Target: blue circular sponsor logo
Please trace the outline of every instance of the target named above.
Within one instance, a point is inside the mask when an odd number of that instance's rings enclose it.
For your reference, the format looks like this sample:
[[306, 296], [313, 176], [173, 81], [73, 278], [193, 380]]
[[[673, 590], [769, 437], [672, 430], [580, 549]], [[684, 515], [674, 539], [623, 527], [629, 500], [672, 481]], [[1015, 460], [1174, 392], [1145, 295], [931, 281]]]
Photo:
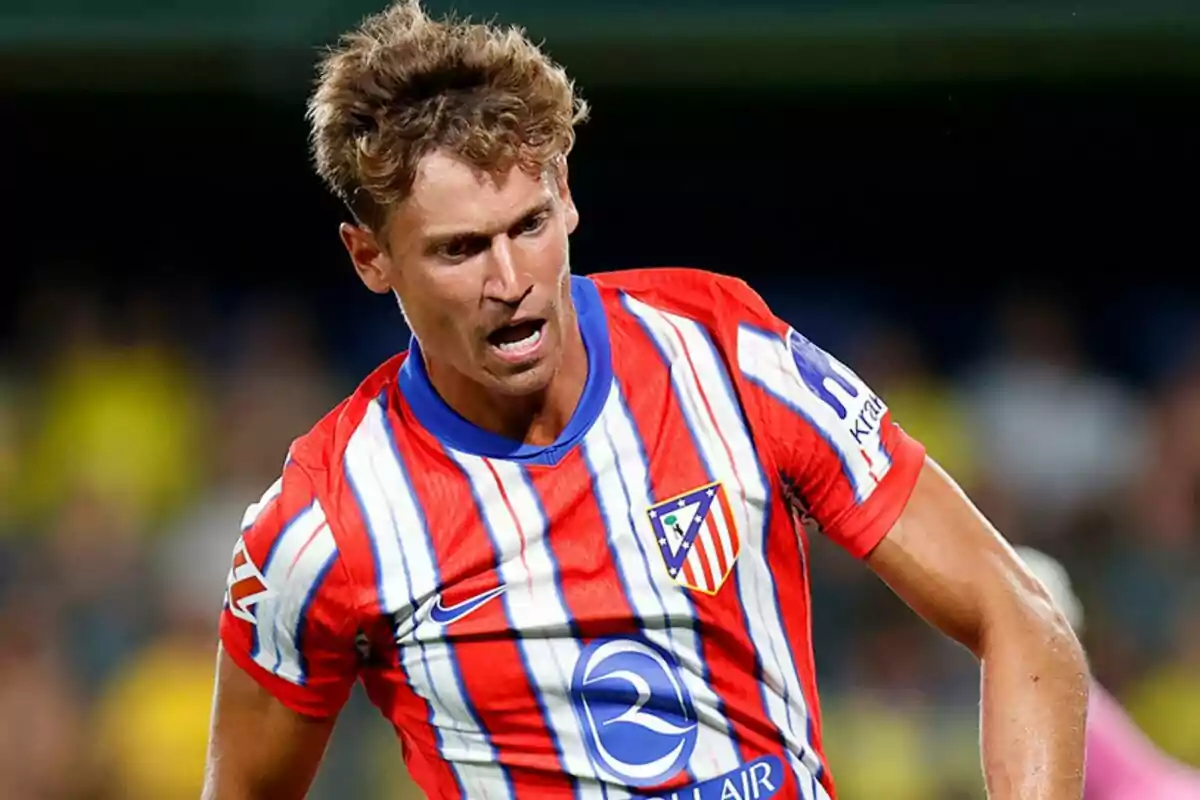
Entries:
[[593, 642], [582, 651], [574, 671], [571, 688], [574, 706], [584, 733], [584, 739], [592, 760], [608, 774], [632, 786], [652, 786], [669, 779], [685, 767], [695, 747], [697, 738], [697, 718], [692, 700], [681, 678], [678, 664], [670, 653], [646, 640], [639, 638], [610, 638]]

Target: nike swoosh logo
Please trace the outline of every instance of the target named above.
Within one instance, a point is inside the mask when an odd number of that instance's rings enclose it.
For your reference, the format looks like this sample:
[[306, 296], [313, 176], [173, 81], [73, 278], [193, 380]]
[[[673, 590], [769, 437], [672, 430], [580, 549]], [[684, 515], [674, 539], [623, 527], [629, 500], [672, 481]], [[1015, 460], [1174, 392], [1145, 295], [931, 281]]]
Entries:
[[430, 618], [434, 623], [445, 626], [460, 620], [478, 609], [504, 592], [508, 586], [502, 585], [460, 602], [452, 606], [445, 606], [440, 594], [430, 612]]

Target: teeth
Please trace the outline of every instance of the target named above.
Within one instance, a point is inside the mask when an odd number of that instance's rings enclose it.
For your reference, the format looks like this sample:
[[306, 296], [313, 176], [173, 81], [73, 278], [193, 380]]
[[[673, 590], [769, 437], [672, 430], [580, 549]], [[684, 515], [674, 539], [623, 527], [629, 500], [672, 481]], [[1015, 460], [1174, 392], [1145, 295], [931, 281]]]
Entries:
[[507, 352], [515, 352], [531, 348], [537, 344], [540, 340], [542, 333], [540, 327], [531, 334], [523, 339], [511, 342], [500, 343], [497, 347], [502, 351]]

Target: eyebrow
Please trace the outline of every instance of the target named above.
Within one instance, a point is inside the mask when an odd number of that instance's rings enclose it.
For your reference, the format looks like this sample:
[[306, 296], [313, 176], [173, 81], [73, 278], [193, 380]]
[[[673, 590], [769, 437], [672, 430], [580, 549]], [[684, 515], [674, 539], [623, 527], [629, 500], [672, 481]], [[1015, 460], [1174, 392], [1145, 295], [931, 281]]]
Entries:
[[456, 230], [437, 231], [426, 237], [427, 246], [433, 247], [462, 239], [478, 238], [490, 238], [498, 233], [506, 231], [522, 221], [536, 215], [550, 211], [554, 202], [554, 197], [547, 196], [523, 210], [511, 220], [493, 230], [464, 228]]

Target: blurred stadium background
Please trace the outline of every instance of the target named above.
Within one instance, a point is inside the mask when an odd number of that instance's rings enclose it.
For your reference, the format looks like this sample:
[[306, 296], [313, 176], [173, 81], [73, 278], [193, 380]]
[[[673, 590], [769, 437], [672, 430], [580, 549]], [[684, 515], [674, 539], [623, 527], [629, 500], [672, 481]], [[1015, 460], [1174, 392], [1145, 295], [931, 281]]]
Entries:
[[[573, 256], [578, 272], [678, 263], [742, 275], [799, 329], [858, 369], [1013, 540], [1037, 546], [1065, 561], [1083, 598], [1094, 670], [1166, 751], [1200, 766], [1200, 273], [1196, 239], [1200, 80], [1200, 5], [1182, 0], [1015, 0], [949, 4], [915, 0], [495, 0], [461, 3], [461, 12], [521, 22], [572, 70], [595, 109], [572, 159], [572, 179], [583, 217]], [[407, 344], [395, 306], [360, 289], [334, 234], [341, 212], [308, 169], [303, 110], [315, 48], [377, 6], [365, 0], [1, 0], [0, 14], [0, 198], [5, 199], [4, 286], [0, 299], [0, 799], [197, 797], [209, 709], [216, 615], [241, 513], [275, 477], [287, 446], [382, 358]], [[845, 800], [982, 798], [977, 745], [977, 671], [967, 655], [928, 630], [860, 567], [820, 542], [814, 560], [815, 627], [829, 754]], [[358, 695], [342, 720], [314, 798], [411, 798], [392, 734]]]

